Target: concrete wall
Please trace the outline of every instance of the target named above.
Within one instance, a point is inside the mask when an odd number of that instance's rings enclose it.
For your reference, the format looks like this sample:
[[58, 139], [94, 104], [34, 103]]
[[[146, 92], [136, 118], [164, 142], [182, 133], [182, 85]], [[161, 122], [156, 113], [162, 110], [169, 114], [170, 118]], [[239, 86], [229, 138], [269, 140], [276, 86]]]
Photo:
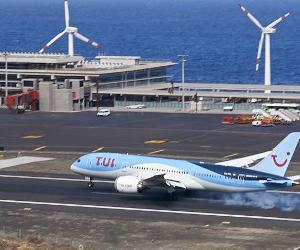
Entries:
[[[40, 111], [58, 111], [62, 112], [79, 111], [80, 109], [84, 109], [84, 87], [80, 87], [80, 80], [74, 80], [70, 79], [63, 84], [61, 82], [59, 89], [57, 84], [52, 83], [54, 82], [47, 82], [43, 81], [39, 83], [40, 103]], [[75, 98], [72, 93], [72, 92], [76, 92]]]
[[83, 81], [80, 80], [70, 80], [70, 82], [72, 85], [72, 90], [76, 92], [77, 93], [76, 97], [79, 99], [83, 99], [84, 97], [84, 87], [80, 87], [80, 83]]
[[39, 84], [39, 99], [40, 111], [53, 111], [55, 99], [54, 98], [54, 88], [56, 88], [56, 84], [53, 84], [53, 82], [49, 82], [41, 81]]
[[[73, 110], [75, 111], [79, 111], [83, 109], [84, 109], [84, 85], [82, 81], [83, 80], [75, 80], [71, 79], [70, 81], [69, 79], [69, 83], [71, 83], [72, 88], [72, 92], [74, 92], [76, 93], [75, 98], [73, 96]], [[80, 84], [82, 84], [82, 87], [80, 87]]]
[[68, 112], [73, 111], [72, 91], [71, 89], [70, 89], [55, 89], [55, 106], [53, 110], [54, 111], [63, 111]]

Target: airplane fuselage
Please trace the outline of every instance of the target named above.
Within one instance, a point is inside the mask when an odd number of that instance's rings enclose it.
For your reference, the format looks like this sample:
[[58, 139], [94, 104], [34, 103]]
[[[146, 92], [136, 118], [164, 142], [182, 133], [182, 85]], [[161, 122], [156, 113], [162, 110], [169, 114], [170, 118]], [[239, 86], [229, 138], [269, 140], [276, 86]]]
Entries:
[[[103, 178], [115, 180], [120, 177], [125, 176], [135, 177], [141, 180], [149, 179], [154, 176], [163, 176], [167, 183], [174, 183], [178, 186], [190, 190], [202, 190], [223, 191], [238, 192], [257, 191], [269, 189], [275, 189], [289, 187], [293, 185], [290, 179], [280, 176], [274, 175], [245, 168], [233, 167], [212, 164], [184, 161], [186, 160], [180, 160], [140, 156], [111, 153], [93, 153], [81, 157], [77, 161], [72, 164], [71, 169], [77, 173], [89, 177]], [[272, 179], [272, 184], [268, 183], [268, 179]]]

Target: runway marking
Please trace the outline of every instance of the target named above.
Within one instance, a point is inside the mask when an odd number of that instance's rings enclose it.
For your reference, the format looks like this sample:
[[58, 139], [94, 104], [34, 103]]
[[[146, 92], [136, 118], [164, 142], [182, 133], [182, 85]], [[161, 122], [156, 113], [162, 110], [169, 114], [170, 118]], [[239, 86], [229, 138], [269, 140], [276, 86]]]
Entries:
[[167, 142], [167, 140], [165, 139], [161, 139], [163, 140], [149, 140], [144, 142], [144, 144], [162, 144]]
[[223, 157], [225, 159], [238, 155], [240, 153], [233, 153], [235, 154], [231, 154]]
[[[34, 176], [16, 175], [1, 175], [0, 173], [0, 178], [12, 178], [25, 179], [29, 179], [44, 180], [57, 181], [84, 182], [88, 182], [89, 180], [84, 179], [66, 178], [48, 177], [38, 176]], [[300, 190], [299, 192], [295, 191], [290, 191], [272, 190], [266, 190], [266, 192], [273, 193], [291, 194], [295, 194], [300, 195]], [[96, 180], [98, 179], [92, 181], [100, 183], [107, 183], [112, 184], [116, 183], [114, 181], [106, 180]], [[187, 198], [185, 199], [192, 200], [202, 200], [204, 199], [194, 198]], [[92, 193], [96, 193], [98, 192], [94, 192]]]
[[222, 221], [222, 223], [220, 224], [226, 225], [230, 225], [232, 223], [229, 221]]
[[42, 147], [35, 148], [34, 151], [39, 151], [46, 148], [48, 146], [40, 146]]
[[200, 146], [200, 148], [211, 148], [211, 146], [203, 145], [204, 146]]
[[44, 137], [44, 135], [27, 135], [20, 138], [24, 139], [38, 139]]
[[148, 155], [151, 155], [159, 153], [164, 151], [166, 150], [163, 149], [154, 151], [148, 153]]
[[38, 157], [24, 156], [20, 156], [18, 157], [1, 160], [0, 161], [0, 169], [2, 169], [16, 166], [24, 164], [34, 163], [35, 162], [40, 162], [54, 160], [55, 158]]
[[61, 203], [55, 203], [36, 201], [32, 201], [10, 200], [0, 200], [1, 203], [23, 204], [30, 205], [40, 205], [62, 207], [84, 208], [99, 209], [111, 210], [126, 211], [133, 211], [153, 213], [176, 214], [184, 215], [207, 216], [213, 217], [230, 218], [238, 218], [258, 220], [286, 221], [291, 222], [300, 222], [299, 218], [272, 217], [266, 216], [258, 216], [248, 215], [236, 214], [214, 213], [203, 212], [187, 211], [175, 210], [153, 209], [147, 208], [125, 207], [113, 206], [91, 205], [83, 204]]
[[94, 153], [98, 152], [104, 149], [104, 147], [100, 147], [92, 151]]
[[[87, 182], [90, 180], [81, 179], [63, 178], [46, 177], [42, 177], [26, 176], [7, 175], [0, 175], [0, 178], [10, 178], [27, 179], [45, 180], [58, 181], [65, 181], [82, 182]], [[104, 180], [94, 180], [94, 182], [99, 183], [114, 183], [114, 181]]]
[[178, 141], [169, 141], [169, 143], [171, 143], [176, 144], [180, 142]]

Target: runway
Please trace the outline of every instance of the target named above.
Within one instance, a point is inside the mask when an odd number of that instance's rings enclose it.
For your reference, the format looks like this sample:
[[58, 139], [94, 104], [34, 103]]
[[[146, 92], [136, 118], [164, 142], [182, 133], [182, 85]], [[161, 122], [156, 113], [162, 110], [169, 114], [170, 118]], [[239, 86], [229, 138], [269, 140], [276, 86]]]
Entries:
[[[122, 194], [115, 192], [113, 185], [113, 181], [99, 180], [96, 184], [96, 188], [92, 191], [88, 189], [84, 179], [72, 178], [65, 176], [56, 177], [30, 176], [11, 174], [0, 174], [0, 206], [7, 205], [14, 207], [30, 206], [43, 210], [55, 210], [57, 209], [71, 212], [75, 211], [84, 214], [91, 213], [96, 217], [99, 215], [109, 218], [119, 218], [124, 216], [124, 220], [130, 218], [137, 220], [181, 221], [214, 223], [215, 222], [230, 221], [240, 226], [255, 227], [259, 226], [265, 228], [271, 226], [280, 228], [285, 224], [290, 228], [299, 229], [300, 216], [299, 215], [299, 207], [293, 207], [293, 211], [284, 211], [288, 209], [285, 205], [291, 206], [291, 204], [274, 204], [275, 208], [264, 209], [260, 207], [248, 205], [233, 205], [227, 204], [226, 199], [230, 199], [233, 194], [201, 193], [191, 194], [187, 196], [183, 194], [179, 196], [178, 200], [172, 201], [167, 200], [165, 196], [159, 192], [149, 193], [145, 196], [137, 194]], [[297, 200], [296, 206], [300, 204], [300, 189], [295, 189], [291, 192], [286, 190], [286, 193], [267, 193], [270, 199], [276, 197], [282, 200], [286, 195], [289, 199]], [[260, 199], [260, 195], [252, 197], [254, 202]]]
[[[30, 113], [23, 115], [0, 114], [0, 143], [11, 156], [17, 156], [19, 152], [26, 151], [25, 155], [43, 155], [57, 160], [0, 169], [0, 232], [2, 224], [16, 230], [21, 226], [27, 230], [29, 236], [36, 228], [46, 237], [60, 235], [60, 240], [82, 237], [83, 242], [88, 242], [86, 237], [92, 241], [94, 247], [104, 247], [98, 241], [98, 237], [106, 237], [108, 247], [119, 241], [119, 248], [123, 248], [123, 244], [127, 244], [128, 249], [136, 247], [132, 242], [139, 242], [138, 248], [145, 246], [142, 240], [124, 241], [120, 234], [132, 239], [142, 232], [144, 238], [152, 237], [158, 241], [157, 247], [165, 246], [165, 238], [169, 239], [169, 249], [182, 248], [199, 244], [199, 231], [204, 243], [211, 242], [206, 248], [213, 249], [218, 241], [218, 246], [237, 247], [246, 242], [250, 248], [265, 248], [274, 240], [281, 240], [277, 248], [295, 247], [299, 239], [300, 219], [300, 189], [296, 187], [288, 190], [271, 192], [236, 194], [206, 193], [208, 192], [181, 193], [176, 201], [169, 201], [161, 190], [156, 190], [145, 195], [135, 194], [122, 194], [115, 192], [113, 181], [99, 180], [94, 191], [88, 190], [86, 180], [68, 171], [70, 164], [81, 154], [91, 152], [117, 152], [216, 162], [237, 158], [270, 150], [290, 132], [300, 131], [300, 123], [295, 123], [289, 126], [280, 126], [265, 128], [254, 128], [249, 125], [238, 125], [226, 126], [219, 123], [223, 115], [172, 114], [117, 112], [106, 118], [96, 118], [94, 111], [68, 114], [59, 113]], [[298, 148], [287, 175], [300, 175], [299, 163], [300, 159]], [[49, 230], [43, 226], [49, 224]], [[147, 248], [153, 248], [151, 244]]]

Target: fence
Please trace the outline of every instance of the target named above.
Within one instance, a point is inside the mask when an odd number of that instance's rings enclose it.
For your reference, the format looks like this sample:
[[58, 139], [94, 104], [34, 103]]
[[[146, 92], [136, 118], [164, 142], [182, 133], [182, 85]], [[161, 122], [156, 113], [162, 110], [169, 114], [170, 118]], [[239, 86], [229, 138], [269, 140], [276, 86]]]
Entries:
[[[153, 101], [153, 102], [148, 101], [146, 102], [128, 101], [115, 101], [114, 106], [117, 107], [124, 107], [133, 105], [142, 104], [146, 106], [146, 108], [161, 109], [170, 109], [175, 110], [182, 109], [182, 104], [183, 103], [174, 101], [166, 102], [157, 102]], [[191, 104], [189, 103], [185, 103], [185, 109], [190, 110], [191, 108]]]
[[[223, 103], [203, 102], [199, 102], [198, 105], [198, 110], [222, 110], [227, 106], [232, 106], [234, 111], [250, 111], [254, 109], [258, 109], [262, 107], [260, 103]], [[158, 109], [162, 109], [181, 110], [182, 108], [182, 103], [180, 102], [173, 101], [165, 102], [145, 101], [147, 102], [129, 101], [115, 101], [114, 106], [117, 107], [124, 107], [133, 105], [142, 104], [146, 106], [146, 108]], [[185, 109], [188, 110], [193, 110], [196, 108], [194, 102], [186, 102], [185, 105]]]

